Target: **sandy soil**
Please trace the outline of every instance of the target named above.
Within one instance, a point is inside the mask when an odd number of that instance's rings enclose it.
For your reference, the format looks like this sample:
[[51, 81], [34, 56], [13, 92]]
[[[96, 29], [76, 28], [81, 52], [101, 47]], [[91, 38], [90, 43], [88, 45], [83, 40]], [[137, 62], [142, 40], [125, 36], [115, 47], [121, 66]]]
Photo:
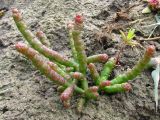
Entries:
[[[90, 101], [85, 108], [82, 114], [76, 114], [76, 98], [73, 99], [71, 109], [64, 109], [59, 99], [59, 95], [54, 84], [48, 80], [37, 71], [26, 58], [19, 54], [14, 48], [14, 44], [19, 41], [24, 41], [21, 35], [18, 31], [12, 19], [10, 11], [7, 11], [5, 15], [0, 20], [0, 120], [73, 120], [160, 120], [160, 109], [156, 114], [155, 110], [155, 106], [153, 94], [153, 82], [150, 76], [150, 71], [145, 71], [131, 83], [133, 86], [133, 90], [128, 93], [120, 93], [115, 95], [101, 96], [99, 100], [95, 101]], [[134, 0], [128, 0], [126, 3], [125, 0], [56, 0], [0, 0], [0, 8], [5, 7], [9, 8], [14, 7], [18, 7], [23, 12], [23, 16], [32, 31], [39, 29], [43, 29], [52, 45], [53, 49], [59, 51], [59, 52], [68, 56], [70, 55], [69, 48], [69, 44], [67, 38], [66, 23], [71, 20], [76, 13], [83, 13], [86, 19], [85, 31], [83, 37], [87, 47], [87, 55], [92, 55], [98, 53], [106, 53], [111, 56], [113, 56], [117, 50], [118, 41], [111, 41], [110, 39], [101, 37], [97, 39], [96, 35], [107, 22], [111, 20], [118, 7], [120, 8], [128, 5], [128, 3], [135, 3]], [[121, 61], [122, 66], [113, 71], [115, 75], [124, 71], [133, 66], [144, 51], [139, 48], [134, 50], [127, 48]], [[156, 42], [142, 42], [143, 47], [149, 44], [155, 44], [157, 49], [157, 56], [160, 52], [160, 43]]]

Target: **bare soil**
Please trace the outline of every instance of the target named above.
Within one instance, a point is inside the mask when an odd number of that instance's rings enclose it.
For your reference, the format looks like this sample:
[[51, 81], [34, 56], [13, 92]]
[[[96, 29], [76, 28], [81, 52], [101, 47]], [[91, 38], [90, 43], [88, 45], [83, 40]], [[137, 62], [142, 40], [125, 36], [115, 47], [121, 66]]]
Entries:
[[[33, 32], [41, 28], [46, 34], [51, 44], [53, 49], [69, 57], [70, 55], [68, 37], [66, 27], [67, 22], [71, 20], [76, 13], [83, 13], [86, 19], [83, 37], [85, 42], [87, 55], [91, 55], [99, 53], [106, 53], [110, 56], [114, 56], [118, 48], [120, 38], [117, 28], [113, 30], [112, 36], [107, 32], [106, 27], [116, 19], [116, 23], [124, 24], [134, 20], [143, 18], [149, 16], [144, 16], [140, 14], [144, 6], [141, 1], [131, 0], [0, 0], [0, 9], [5, 7], [9, 9], [4, 16], [0, 18], [0, 120], [75, 120], [160, 120], [160, 109], [155, 113], [155, 105], [153, 93], [153, 81], [150, 76], [151, 70], [145, 70], [142, 74], [132, 81], [130, 81], [133, 87], [132, 91], [127, 93], [120, 93], [113, 95], [103, 95], [96, 101], [90, 101], [86, 106], [82, 114], [76, 114], [76, 97], [72, 101], [72, 106], [68, 109], [64, 108], [59, 99], [59, 95], [54, 84], [38, 72], [31, 64], [31, 62], [17, 52], [14, 47], [14, 44], [19, 41], [24, 41], [21, 35], [18, 31], [11, 16], [10, 7], [18, 7], [23, 12], [23, 16], [28, 25]], [[125, 49], [123, 56], [120, 61], [121, 66], [117, 67], [112, 74], [115, 75], [122, 73], [128, 69], [133, 67], [139, 58], [144, 54], [144, 50], [138, 47], [135, 49], [128, 48]], [[134, 4], [140, 4], [127, 13], [128, 18], [124, 17], [117, 18], [114, 14], [120, 10], [120, 8], [126, 8]], [[145, 47], [149, 44], [154, 44], [157, 50], [156, 55], [160, 55], [160, 45], [158, 41], [140, 41], [141, 45]], [[151, 30], [148, 28], [146, 29], [140, 29], [137, 34], [139, 38], [143, 38], [149, 34]], [[137, 29], [141, 28], [138, 23], [131, 26]], [[147, 20], [151, 22], [155, 20]], [[99, 69], [101, 69], [101, 65], [99, 65]], [[113, 37], [114, 40], [110, 39]]]

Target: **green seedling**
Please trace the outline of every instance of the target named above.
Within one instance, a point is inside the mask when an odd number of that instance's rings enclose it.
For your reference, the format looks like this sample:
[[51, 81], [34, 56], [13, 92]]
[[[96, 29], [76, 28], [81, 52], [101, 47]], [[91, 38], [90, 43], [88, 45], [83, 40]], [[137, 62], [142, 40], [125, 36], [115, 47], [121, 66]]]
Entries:
[[130, 46], [133, 47], [139, 44], [139, 43], [133, 40], [133, 39], [135, 36], [135, 29], [130, 29], [126, 35], [123, 31], [120, 30], [121, 35], [122, 39], [122, 40], [124, 43], [125, 44]]

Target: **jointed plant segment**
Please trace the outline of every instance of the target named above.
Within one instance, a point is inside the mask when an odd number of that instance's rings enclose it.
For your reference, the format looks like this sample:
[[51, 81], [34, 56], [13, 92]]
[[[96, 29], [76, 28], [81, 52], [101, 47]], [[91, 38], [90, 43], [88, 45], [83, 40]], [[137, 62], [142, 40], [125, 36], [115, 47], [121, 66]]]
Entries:
[[[99, 96], [99, 92], [114, 93], [128, 91], [131, 89], [131, 85], [127, 82], [135, 78], [146, 66], [153, 54], [155, 49], [154, 46], [149, 46], [146, 51], [144, 57], [136, 64], [134, 68], [127, 72], [114, 78], [113, 80], [108, 80], [110, 74], [116, 65], [116, 58], [110, 58], [105, 54], [94, 55], [89, 57], [87, 57], [85, 52], [84, 43], [81, 38], [81, 31], [83, 30], [83, 26], [84, 20], [82, 16], [78, 15], [75, 18], [73, 23], [68, 24], [70, 46], [72, 51], [72, 55], [73, 59], [71, 60], [55, 51], [49, 48], [50, 45], [45, 36], [44, 32], [38, 31], [35, 36], [27, 27], [25, 23], [22, 18], [20, 11], [15, 8], [12, 10], [13, 18], [18, 29], [21, 33], [30, 46], [23, 43], [17, 43], [16, 46], [17, 51], [25, 55], [28, 59], [32, 61], [33, 65], [43, 73], [47, 77], [58, 85], [59, 85], [58, 89], [61, 93], [60, 98], [66, 108], [70, 106], [70, 101], [75, 92], [76, 93], [79, 94], [80, 98], [78, 104], [78, 108], [77, 106], [78, 111], [81, 111], [84, 103], [90, 99], [95, 99]], [[99, 75], [95, 65], [92, 63], [97, 63], [95, 62], [105, 63], [103, 68]], [[89, 71], [92, 78], [95, 86], [88, 86], [87, 71]]]

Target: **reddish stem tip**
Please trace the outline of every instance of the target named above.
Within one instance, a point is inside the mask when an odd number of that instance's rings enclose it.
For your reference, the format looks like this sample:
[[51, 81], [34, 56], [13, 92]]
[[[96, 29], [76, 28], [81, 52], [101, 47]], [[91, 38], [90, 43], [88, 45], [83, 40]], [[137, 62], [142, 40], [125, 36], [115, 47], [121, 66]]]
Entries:
[[69, 98], [69, 94], [67, 93], [62, 93], [60, 97], [61, 100], [64, 101], [68, 100]]
[[20, 11], [16, 8], [12, 8], [12, 13], [14, 17], [17, 21], [21, 20], [22, 18]]
[[149, 56], [152, 56], [154, 54], [155, 50], [155, 46], [153, 45], [149, 45], [151, 46], [148, 46], [146, 51]]
[[88, 64], [88, 68], [91, 69], [95, 66], [93, 63], [89, 63], [91, 64]]
[[129, 83], [125, 83], [123, 86], [123, 87], [126, 91], [130, 91], [132, 88], [132, 87]]
[[16, 8], [12, 8], [11, 11], [12, 9], [12, 13], [17, 14], [15, 13], [19, 13], [19, 10]]
[[75, 23], [80, 24], [82, 24], [84, 21], [84, 17], [81, 15], [76, 15], [75, 19], [74, 17]]
[[106, 62], [108, 59], [108, 55], [106, 54], [102, 54], [100, 55], [100, 59], [102, 62]]
[[15, 45], [16, 50], [22, 53], [24, 53], [28, 48], [26, 44], [19, 42]]
[[24, 43], [18, 42], [15, 46], [17, 50], [21, 50], [27, 47], [26, 46]]
[[111, 85], [111, 81], [107, 80], [103, 82], [102, 82], [100, 86], [102, 87], [109, 86]]
[[63, 101], [65, 101], [69, 100], [73, 93], [75, 85], [73, 85], [65, 89], [65, 91], [60, 95], [60, 99]]
[[81, 77], [80, 73], [76, 72], [75, 73], [74, 71], [73, 76], [75, 79], [79, 79]]
[[89, 90], [95, 93], [96, 92], [97, 92], [99, 88], [97, 87], [99, 86], [92, 86], [94, 87], [90, 87]]
[[44, 35], [45, 34], [41, 31], [37, 31], [36, 36], [39, 38], [43, 37]]

